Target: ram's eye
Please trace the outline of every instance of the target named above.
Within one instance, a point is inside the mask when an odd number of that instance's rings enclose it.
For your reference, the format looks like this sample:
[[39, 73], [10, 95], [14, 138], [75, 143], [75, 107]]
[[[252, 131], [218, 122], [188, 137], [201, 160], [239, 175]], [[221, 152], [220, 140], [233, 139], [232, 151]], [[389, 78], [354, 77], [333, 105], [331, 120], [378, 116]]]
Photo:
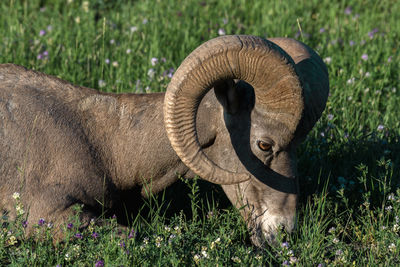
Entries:
[[268, 143], [262, 141], [258, 141], [257, 144], [260, 150], [261, 149], [263, 151], [267, 151], [271, 149], [272, 145]]

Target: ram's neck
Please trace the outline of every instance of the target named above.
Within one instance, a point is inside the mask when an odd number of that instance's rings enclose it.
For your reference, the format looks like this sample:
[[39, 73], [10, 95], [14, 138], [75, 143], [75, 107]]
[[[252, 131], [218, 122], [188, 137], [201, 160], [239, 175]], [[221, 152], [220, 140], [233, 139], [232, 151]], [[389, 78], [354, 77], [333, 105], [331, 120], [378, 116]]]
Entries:
[[[152, 191], [158, 191], [164, 188], [177, 179], [177, 174], [186, 174], [189, 170], [180, 160], [172, 148], [166, 134], [163, 118], [163, 107], [164, 93], [155, 93], [151, 94], [122, 94], [118, 95], [98, 94], [87, 97], [79, 102], [78, 107], [82, 115], [82, 123], [89, 141], [93, 147], [96, 156], [104, 168], [105, 174], [110, 177], [117, 188], [122, 190], [132, 188], [133, 186], [151, 182], [156, 188]], [[198, 135], [201, 144], [210, 145], [216, 134], [216, 125], [209, 122], [214, 122], [218, 108], [216, 104], [215, 95], [212, 93], [206, 96], [199, 109], [197, 124], [199, 131]]]

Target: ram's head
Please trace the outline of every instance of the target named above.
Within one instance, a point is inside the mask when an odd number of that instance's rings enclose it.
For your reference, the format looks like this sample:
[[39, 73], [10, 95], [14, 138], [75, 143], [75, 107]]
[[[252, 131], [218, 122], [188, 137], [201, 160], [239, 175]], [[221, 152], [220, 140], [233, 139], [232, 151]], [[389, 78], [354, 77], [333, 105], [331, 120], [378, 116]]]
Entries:
[[[283, 226], [289, 232], [295, 227], [298, 184], [296, 161], [296, 148], [317, 121], [324, 109], [329, 90], [328, 75], [325, 65], [317, 54], [304, 44], [292, 39], [278, 38], [267, 40], [252, 36], [224, 36], [206, 42], [191, 53], [183, 62], [170, 82], [165, 98], [164, 107], [164, 120], [168, 136], [174, 149], [183, 162], [194, 172], [205, 180], [221, 185], [232, 203], [237, 207], [244, 207], [241, 211], [251, 230], [253, 244], [263, 245], [264, 241], [273, 241], [278, 227]], [[206, 149], [201, 148], [196, 127], [197, 111], [203, 98], [212, 87], [221, 106], [220, 124], [211, 126], [216, 129], [216, 136], [213, 144]]]

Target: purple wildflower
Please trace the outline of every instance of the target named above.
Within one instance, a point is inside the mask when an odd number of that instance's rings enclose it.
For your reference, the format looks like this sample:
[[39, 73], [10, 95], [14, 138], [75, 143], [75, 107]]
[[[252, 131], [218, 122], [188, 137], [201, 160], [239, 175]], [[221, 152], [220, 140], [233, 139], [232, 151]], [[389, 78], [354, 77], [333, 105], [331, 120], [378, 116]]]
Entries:
[[114, 214], [113, 213], [112, 219], [117, 219], [117, 216]]
[[285, 260], [282, 264], [284, 266], [289, 266], [290, 265], [289, 261]]
[[110, 63], [110, 61], [107, 57], [107, 59], [105, 59], [105, 63], [108, 64]]
[[368, 32], [368, 36], [369, 36], [371, 40], [374, 36], [379, 30], [376, 28], [375, 27], [372, 31]]
[[41, 60], [42, 58], [43, 60], [43, 55], [41, 54], [40, 53], [37, 57], [37, 59]]
[[392, 60], [392, 56], [389, 56], [388, 60], [386, 60], [390, 63]]
[[39, 34], [40, 36], [44, 36], [46, 33], [46, 31], [44, 30], [40, 30]]
[[158, 63], [158, 58], [153, 57], [152, 59], [151, 57], [151, 65], [154, 66]]
[[130, 239], [134, 238], [136, 236], [136, 232], [132, 229], [129, 234], [128, 237]]
[[103, 267], [104, 265], [104, 261], [100, 260], [95, 263], [95, 267]]
[[93, 238], [96, 239], [99, 237], [99, 234], [95, 232], [93, 232], [92, 235]]
[[328, 114], [327, 116], [328, 120], [332, 120], [334, 116], [333, 114]]
[[377, 129], [378, 131], [382, 131], [384, 128], [384, 126], [382, 125], [378, 125]]
[[72, 223], [68, 223], [67, 226], [68, 229], [72, 229], [73, 228], [73, 224]]
[[365, 61], [369, 60], [368, 59], [368, 54], [364, 54], [360, 57]]
[[28, 226], [28, 222], [25, 220], [23, 221], [22, 222], [22, 227], [25, 228]]
[[351, 6], [349, 6], [345, 8], [344, 12], [346, 15], [350, 15], [352, 13], [352, 9]]
[[321, 27], [323, 28], [320, 28], [319, 32], [322, 33], [324, 33], [326, 31], [325, 28]]
[[38, 222], [38, 225], [41, 226], [45, 224], [45, 219], [41, 218], [40, 218]]
[[349, 40], [349, 45], [352, 46], [356, 45], [355, 44], [355, 42], [351, 40], [350, 42]]
[[47, 50], [42, 53], [42, 54], [44, 57], [48, 57], [48, 53], [49, 54]]
[[119, 245], [121, 248], [125, 248], [126, 244], [125, 246], [125, 242], [121, 241]]
[[76, 237], [74, 238], [81, 239], [83, 238], [81, 234], [80, 233], [76, 233], [74, 236]]

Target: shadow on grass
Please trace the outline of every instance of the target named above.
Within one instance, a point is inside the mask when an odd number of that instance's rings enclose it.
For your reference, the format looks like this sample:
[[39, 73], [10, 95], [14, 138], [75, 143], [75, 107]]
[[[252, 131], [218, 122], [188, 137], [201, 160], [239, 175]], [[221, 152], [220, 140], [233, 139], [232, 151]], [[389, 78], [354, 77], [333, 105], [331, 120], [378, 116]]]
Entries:
[[[375, 205], [380, 205], [389, 192], [395, 191], [400, 185], [400, 149], [399, 136], [392, 135], [382, 140], [372, 134], [356, 139], [344, 139], [340, 141], [334, 139], [314, 138], [308, 138], [298, 151], [299, 160], [300, 198], [300, 206], [305, 205], [309, 196], [313, 194], [320, 194], [327, 182], [329, 195], [335, 197], [339, 188], [344, 188], [345, 195], [349, 200], [350, 205], [355, 208], [365, 200], [360, 196], [369, 191], [371, 207]], [[121, 224], [129, 224], [128, 218], [135, 218], [139, 211], [144, 218], [151, 213], [151, 210], [157, 208], [160, 216], [164, 217], [167, 221], [176, 215], [182, 213], [188, 219], [192, 218], [192, 210], [191, 187], [186, 183], [180, 180], [157, 195], [151, 200], [141, 200], [131, 201], [132, 196], [140, 195], [140, 188], [120, 193], [125, 204], [113, 210]], [[196, 183], [199, 187], [197, 195], [198, 214], [215, 208], [226, 209], [232, 206], [225, 194], [220, 186], [198, 179]]]

